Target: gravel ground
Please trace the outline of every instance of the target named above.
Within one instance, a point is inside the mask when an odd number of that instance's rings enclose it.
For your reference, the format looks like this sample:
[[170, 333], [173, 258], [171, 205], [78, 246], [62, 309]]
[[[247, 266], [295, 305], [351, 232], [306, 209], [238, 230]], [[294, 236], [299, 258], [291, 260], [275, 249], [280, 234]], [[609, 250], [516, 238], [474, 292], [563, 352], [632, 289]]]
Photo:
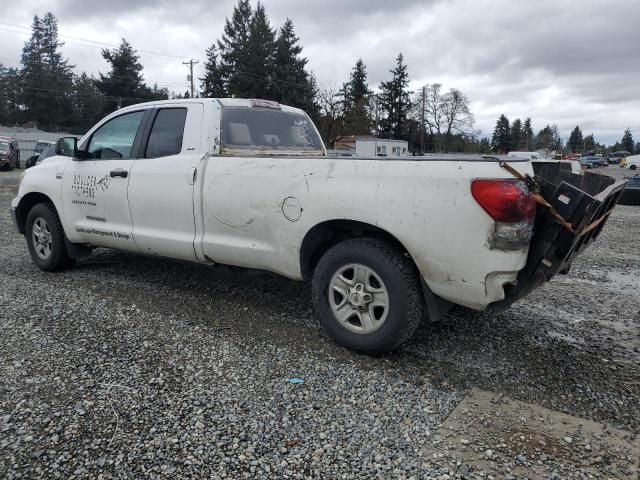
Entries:
[[[640, 433], [640, 207], [617, 207], [599, 241], [575, 262], [571, 274], [559, 277], [495, 319], [462, 312], [437, 325], [424, 325], [410, 344], [395, 354], [374, 358], [355, 354], [337, 347], [321, 333], [312, 315], [309, 286], [266, 274], [200, 266], [100, 250], [68, 272], [43, 274], [31, 263], [24, 240], [12, 228], [8, 206], [17, 189], [19, 172], [0, 172], [0, 431], [0, 477], [11, 478], [421, 478], [487, 477], [481, 473], [444, 471], [422, 453], [446, 418], [474, 386], [635, 433]], [[290, 378], [303, 378], [305, 383], [289, 383]]]

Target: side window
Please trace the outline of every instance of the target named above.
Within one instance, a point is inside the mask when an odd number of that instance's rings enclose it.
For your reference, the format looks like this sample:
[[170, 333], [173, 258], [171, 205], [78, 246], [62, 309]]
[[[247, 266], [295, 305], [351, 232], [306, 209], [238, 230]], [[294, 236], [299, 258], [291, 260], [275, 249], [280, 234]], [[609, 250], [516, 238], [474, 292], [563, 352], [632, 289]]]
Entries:
[[180, 154], [182, 148], [183, 136], [187, 112], [187, 108], [167, 108], [159, 110], [156, 116], [150, 133], [145, 155], [145, 158], [155, 158]]
[[88, 151], [92, 158], [101, 159], [130, 159], [132, 147], [141, 121], [144, 115], [145, 111], [138, 111], [127, 113], [110, 120], [97, 129], [92, 135], [86, 150]]

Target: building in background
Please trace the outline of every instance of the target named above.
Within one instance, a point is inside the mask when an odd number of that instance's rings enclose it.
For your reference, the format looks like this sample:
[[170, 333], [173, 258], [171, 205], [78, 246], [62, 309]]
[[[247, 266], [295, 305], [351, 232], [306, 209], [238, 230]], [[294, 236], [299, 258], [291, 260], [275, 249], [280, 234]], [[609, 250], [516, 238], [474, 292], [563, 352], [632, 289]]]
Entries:
[[335, 146], [336, 150], [345, 150], [355, 152], [356, 156], [367, 157], [383, 156], [390, 157], [399, 157], [409, 155], [408, 148], [408, 141], [404, 140], [399, 140], [383, 139], [372, 136], [345, 136], [336, 139]]

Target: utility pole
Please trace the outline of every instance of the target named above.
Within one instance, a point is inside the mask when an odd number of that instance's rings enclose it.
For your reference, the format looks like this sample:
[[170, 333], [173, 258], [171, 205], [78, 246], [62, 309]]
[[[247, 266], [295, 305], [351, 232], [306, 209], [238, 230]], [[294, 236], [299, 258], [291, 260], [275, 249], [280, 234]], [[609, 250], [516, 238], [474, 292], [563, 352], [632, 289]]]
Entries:
[[199, 63], [199, 61], [195, 61], [192, 59], [190, 59], [189, 62], [181, 62], [185, 65], [189, 65], [190, 71], [189, 79], [190, 81], [190, 92], [191, 98], [194, 98], [194, 84], [193, 67], [194, 65]]
[[422, 88], [422, 97], [421, 120], [421, 149], [420, 154], [424, 156], [424, 148], [425, 126], [425, 110], [426, 92], [426, 88], [424, 85]]

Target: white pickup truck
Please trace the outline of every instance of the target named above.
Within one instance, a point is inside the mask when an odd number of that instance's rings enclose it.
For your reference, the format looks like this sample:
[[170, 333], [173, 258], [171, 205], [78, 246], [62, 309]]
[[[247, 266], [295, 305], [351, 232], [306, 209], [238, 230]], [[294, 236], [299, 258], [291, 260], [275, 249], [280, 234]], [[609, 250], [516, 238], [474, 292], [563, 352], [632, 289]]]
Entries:
[[[504, 308], [559, 272], [566, 272], [574, 256], [598, 235], [625, 184], [603, 176], [574, 175], [555, 164], [543, 165], [547, 170], [536, 177], [530, 160], [501, 161], [493, 157], [454, 155], [399, 158], [330, 158], [312, 121], [303, 111], [268, 101], [232, 99], [196, 99], [146, 103], [119, 109], [94, 126], [80, 141], [70, 136], [57, 141], [55, 157], [25, 172], [10, 210], [18, 231], [25, 236], [33, 262], [46, 272], [65, 268], [97, 246], [206, 264], [221, 264], [268, 270], [296, 280], [311, 279], [316, 316], [331, 337], [341, 344], [364, 353], [390, 351], [411, 337], [423, 317], [438, 318], [455, 304], [479, 310]], [[555, 208], [536, 206], [539, 191]]]

